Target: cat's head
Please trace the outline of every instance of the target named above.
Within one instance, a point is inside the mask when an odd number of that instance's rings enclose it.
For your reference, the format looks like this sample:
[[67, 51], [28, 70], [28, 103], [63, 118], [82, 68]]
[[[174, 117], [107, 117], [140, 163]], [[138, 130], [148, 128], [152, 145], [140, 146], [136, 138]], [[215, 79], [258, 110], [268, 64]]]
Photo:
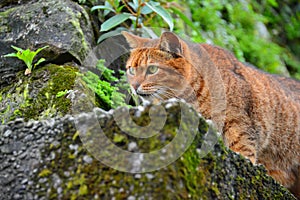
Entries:
[[139, 37], [123, 31], [123, 34], [132, 49], [131, 53], [126, 65], [127, 75], [132, 91], [145, 99], [156, 102], [172, 98], [182, 98], [186, 97], [186, 93], [189, 82], [188, 79], [189, 79], [191, 66], [185, 57], [186, 49], [186, 45], [183, 40], [182, 40], [174, 34], [170, 32], [164, 32], [159, 39], [151, 39]]

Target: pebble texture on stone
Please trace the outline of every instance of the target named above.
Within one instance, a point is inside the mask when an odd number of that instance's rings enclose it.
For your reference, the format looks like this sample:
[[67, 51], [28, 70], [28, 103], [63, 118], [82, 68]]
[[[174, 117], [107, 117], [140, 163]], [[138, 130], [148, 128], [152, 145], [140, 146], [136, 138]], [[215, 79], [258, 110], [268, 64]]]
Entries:
[[[199, 154], [199, 150], [205, 139], [204, 135], [208, 132], [208, 124], [200, 116], [197, 136], [193, 143], [183, 155], [177, 161], [166, 167], [156, 171], [138, 174], [124, 173], [105, 166], [91, 155], [84, 147], [78, 133], [79, 128], [75, 126], [75, 121], [91, 118], [91, 113], [83, 113], [76, 116], [68, 115], [62, 118], [56, 118], [43, 121], [31, 121], [25, 122], [21, 118], [0, 126], [0, 200], [15, 199], [78, 199], [215, 199], [294, 199], [292, 195], [270, 177], [266, 175], [263, 166], [253, 166], [248, 160], [224, 147], [220, 141], [213, 147], [211, 152], [202, 158]], [[122, 134], [113, 118], [112, 112], [105, 112], [100, 109], [95, 109], [96, 116], [108, 137], [118, 144], [123, 148], [138, 152], [146, 143], [140, 143], [129, 137], [116, 140], [116, 135]], [[166, 133], [173, 127], [177, 125], [181, 109], [179, 104], [175, 102], [163, 104], [169, 117], [166, 126]], [[150, 105], [130, 109], [131, 116], [137, 121], [147, 121]], [[165, 137], [158, 137], [161, 141], [169, 139]], [[89, 128], [87, 124], [81, 125]]]

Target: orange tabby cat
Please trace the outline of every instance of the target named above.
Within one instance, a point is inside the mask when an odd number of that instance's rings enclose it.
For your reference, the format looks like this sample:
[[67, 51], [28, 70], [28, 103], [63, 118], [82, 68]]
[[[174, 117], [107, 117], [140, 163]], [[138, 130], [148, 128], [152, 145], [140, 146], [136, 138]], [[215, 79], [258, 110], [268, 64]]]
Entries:
[[[254, 163], [264, 164], [269, 174], [292, 191], [300, 199], [300, 82], [295, 80], [265, 73], [249, 65], [239, 62], [230, 52], [218, 47], [206, 44], [198, 44], [186, 42], [170, 32], [163, 33], [159, 39], [146, 39], [124, 32], [122, 33], [132, 49], [130, 57], [127, 62], [127, 72], [128, 80], [133, 90], [142, 97], [154, 101], [159, 101], [175, 97], [184, 99], [206, 118], [211, 119], [222, 129], [224, 141], [232, 150], [238, 152], [247, 157]], [[225, 117], [221, 118], [223, 113]]]

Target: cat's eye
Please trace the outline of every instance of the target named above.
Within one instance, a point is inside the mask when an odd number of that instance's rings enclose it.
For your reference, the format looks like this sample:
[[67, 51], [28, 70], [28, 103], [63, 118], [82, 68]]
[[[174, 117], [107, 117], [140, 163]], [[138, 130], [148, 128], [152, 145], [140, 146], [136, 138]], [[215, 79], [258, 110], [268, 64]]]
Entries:
[[135, 68], [131, 67], [128, 69], [129, 74], [131, 75], [135, 75]]
[[149, 66], [147, 71], [149, 75], [150, 74], [154, 74], [158, 71], [158, 67], [154, 65], [150, 65], [152, 66]]

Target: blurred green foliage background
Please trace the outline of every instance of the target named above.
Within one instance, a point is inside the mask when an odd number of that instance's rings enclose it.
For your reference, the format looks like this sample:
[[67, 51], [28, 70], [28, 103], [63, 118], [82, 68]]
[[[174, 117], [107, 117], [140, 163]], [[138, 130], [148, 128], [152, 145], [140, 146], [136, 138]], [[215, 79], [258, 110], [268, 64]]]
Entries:
[[[79, 0], [79, 3], [91, 6], [91, 13], [98, 15], [100, 36], [98, 40], [99, 43], [109, 37], [120, 34], [121, 31], [128, 29], [142, 35], [145, 31], [147, 37], [152, 36], [159, 36], [164, 28], [173, 31], [185, 39], [201, 43], [207, 43], [220, 46], [234, 53], [237, 58], [243, 62], [247, 62], [265, 71], [292, 77], [300, 80], [300, 0], [294, 0], [189, 0], [108, 0], [104, 1], [100, 0]], [[85, 77], [88, 85], [99, 97], [102, 101], [101, 105], [105, 104], [108, 109], [114, 106], [110, 104], [113, 92], [116, 92], [120, 85], [116, 87], [112, 86], [109, 79], [105, 80], [96, 79], [96, 75], [90, 73]], [[118, 102], [123, 102], [125, 96], [117, 95]], [[118, 79], [113, 77], [115, 82]], [[105, 69], [98, 69], [102, 71]]]
[[177, 7], [183, 14], [189, 18], [193, 25], [189, 25], [183, 18], [173, 15], [175, 22], [175, 32], [189, 35], [193, 41], [209, 43], [224, 47], [234, 53], [239, 60], [250, 63], [266, 71], [285, 75], [300, 79], [300, 1], [296, 0], [261, 0], [257, 1], [249, 0], [201, 0], [197, 1], [187, 0], [179, 0], [165, 3], [171, 7]]

